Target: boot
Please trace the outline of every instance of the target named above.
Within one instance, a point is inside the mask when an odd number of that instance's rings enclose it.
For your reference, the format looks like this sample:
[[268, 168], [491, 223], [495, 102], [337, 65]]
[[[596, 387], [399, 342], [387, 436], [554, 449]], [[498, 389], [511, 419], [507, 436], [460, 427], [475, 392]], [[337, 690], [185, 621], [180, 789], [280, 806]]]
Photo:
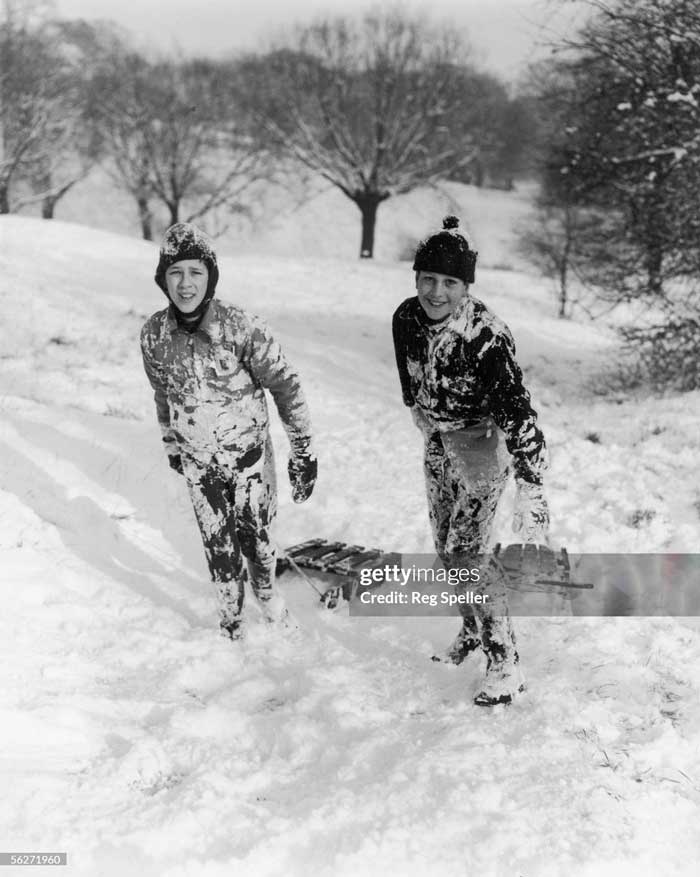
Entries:
[[480, 690], [474, 698], [474, 704], [481, 706], [492, 706], [511, 703], [514, 697], [525, 690], [525, 686], [519, 664], [519, 658], [515, 645], [515, 639], [509, 615], [497, 616], [488, 615], [482, 618], [482, 646], [487, 658], [486, 673]]
[[515, 696], [525, 690], [525, 686], [519, 664], [519, 658], [516, 651], [514, 656], [498, 663], [491, 658], [487, 658], [487, 669], [481, 689], [474, 697], [474, 704], [480, 706], [493, 706], [501, 704], [510, 704]]
[[476, 622], [473, 616], [464, 617], [462, 626], [456, 637], [450, 646], [443, 652], [437, 655], [433, 655], [431, 659], [436, 662], [450, 663], [456, 665], [460, 665], [468, 655], [477, 649], [482, 645]]
[[220, 634], [226, 638], [235, 641], [242, 639], [243, 635], [243, 628], [240, 620], [227, 620], [221, 619], [219, 624], [220, 630]]
[[264, 620], [270, 624], [278, 624], [286, 629], [291, 626], [289, 613], [285, 606], [284, 601], [279, 593], [267, 598], [259, 597], [259, 603]]
[[219, 613], [219, 622], [220, 634], [226, 638], [233, 640], [239, 640], [243, 637], [242, 616], [244, 593], [245, 571], [239, 577], [229, 581], [214, 581]]

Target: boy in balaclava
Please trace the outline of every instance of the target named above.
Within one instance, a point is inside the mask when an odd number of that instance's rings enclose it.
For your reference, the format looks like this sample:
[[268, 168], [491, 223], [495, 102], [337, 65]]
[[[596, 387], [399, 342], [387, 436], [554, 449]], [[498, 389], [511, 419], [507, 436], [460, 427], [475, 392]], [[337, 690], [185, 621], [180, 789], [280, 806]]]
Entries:
[[417, 296], [404, 300], [393, 316], [393, 337], [404, 402], [425, 439], [424, 467], [430, 518], [436, 552], [447, 569], [468, 568], [478, 559], [485, 603], [462, 604], [463, 625], [451, 647], [438, 659], [458, 664], [480, 647], [488, 658], [485, 680], [474, 700], [477, 705], [508, 703], [524, 689], [511, 621], [508, 613], [504, 577], [497, 565], [485, 557], [498, 501], [505, 487], [512, 463], [517, 488], [514, 530], [523, 542], [546, 542], [550, 518], [542, 486], [542, 473], [545, 467], [545, 443], [515, 358], [515, 346], [509, 329], [483, 303], [470, 294], [477, 254], [459, 231], [457, 217], [445, 217], [442, 230], [426, 239], [417, 248], [414, 265]]
[[263, 321], [214, 298], [219, 273], [216, 256], [209, 239], [194, 225], [179, 222], [166, 231], [154, 280], [169, 299], [169, 307], [154, 314], [141, 329], [141, 345], [145, 371], [154, 390], [157, 414], [170, 466], [185, 477], [203, 541], [206, 558], [219, 600], [221, 633], [234, 639], [240, 638], [245, 585], [249, 581], [266, 620], [285, 622], [287, 613], [274, 587], [275, 553], [270, 534], [277, 503], [273, 454], [264, 389], [271, 393], [292, 447], [288, 467], [295, 502], [304, 502], [312, 493], [318, 466], [311, 447], [310, 418], [299, 380]]

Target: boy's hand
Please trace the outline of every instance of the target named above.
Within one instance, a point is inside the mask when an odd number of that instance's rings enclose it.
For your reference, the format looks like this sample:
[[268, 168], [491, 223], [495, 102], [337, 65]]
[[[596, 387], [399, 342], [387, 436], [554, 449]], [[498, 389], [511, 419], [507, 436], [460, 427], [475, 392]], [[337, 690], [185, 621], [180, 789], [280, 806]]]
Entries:
[[514, 533], [520, 536], [523, 543], [547, 543], [549, 532], [549, 510], [542, 485], [533, 484], [519, 480], [516, 484], [516, 493], [512, 528]]
[[184, 473], [181, 456], [180, 454], [169, 454], [168, 457], [169, 466], [180, 475], [184, 475]]
[[292, 488], [292, 497], [295, 503], [301, 503], [309, 498], [313, 490], [317, 478], [318, 466], [316, 455], [308, 453], [302, 453], [290, 456], [288, 464], [289, 477]]

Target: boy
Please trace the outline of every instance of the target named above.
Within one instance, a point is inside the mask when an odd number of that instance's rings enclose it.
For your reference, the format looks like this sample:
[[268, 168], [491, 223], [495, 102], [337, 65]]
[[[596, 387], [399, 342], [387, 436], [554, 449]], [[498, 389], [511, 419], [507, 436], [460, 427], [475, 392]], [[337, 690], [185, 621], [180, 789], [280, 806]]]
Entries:
[[275, 554], [270, 532], [276, 512], [276, 484], [264, 389], [270, 390], [292, 446], [288, 468], [295, 502], [303, 502], [313, 491], [318, 465], [311, 449], [311, 428], [308, 410], [296, 373], [292, 370], [263, 322], [239, 308], [213, 299], [219, 275], [216, 256], [208, 238], [192, 224], [178, 223], [169, 228], [161, 246], [155, 281], [169, 299], [169, 307], [154, 314], [141, 329], [141, 346], [145, 370], [154, 391], [157, 413], [170, 466], [185, 477], [203, 541], [208, 566], [218, 594], [221, 632], [232, 639], [240, 638], [245, 582], [249, 581], [266, 620], [286, 623], [287, 613], [274, 588]]
[[505, 582], [496, 565], [484, 561], [497, 504], [507, 482], [510, 457], [517, 482], [516, 511], [513, 528], [522, 541], [546, 542], [549, 518], [542, 487], [542, 472], [545, 467], [545, 443], [516, 361], [513, 339], [506, 325], [470, 294], [477, 254], [458, 231], [459, 219], [446, 216], [442, 230], [419, 244], [414, 262], [417, 296], [404, 301], [393, 315], [393, 336], [403, 398], [425, 440], [424, 467], [431, 524], [436, 552], [447, 568], [467, 567], [476, 557], [482, 561], [481, 579], [487, 599], [485, 605], [474, 604], [474, 614], [465, 606], [462, 628], [442, 659], [459, 665], [469, 653], [481, 647], [487, 658], [486, 677], [474, 703], [487, 706], [510, 702], [517, 693], [524, 690], [506, 598]]

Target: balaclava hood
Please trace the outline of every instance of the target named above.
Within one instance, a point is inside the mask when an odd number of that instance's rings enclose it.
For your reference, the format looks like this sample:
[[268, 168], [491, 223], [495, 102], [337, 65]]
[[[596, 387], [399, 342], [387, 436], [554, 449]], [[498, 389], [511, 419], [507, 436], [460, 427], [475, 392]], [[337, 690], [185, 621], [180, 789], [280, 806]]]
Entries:
[[176, 318], [180, 324], [192, 329], [196, 328], [214, 295], [219, 276], [216, 255], [210, 240], [205, 233], [191, 223], [178, 223], [171, 226], [166, 232], [159, 253], [159, 260], [155, 275], [155, 281], [169, 299], [165, 272], [170, 266], [179, 261], [192, 259], [201, 260], [208, 268], [208, 281], [206, 293], [202, 301], [194, 311], [184, 315], [171, 300], [171, 307]]
[[455, 216], [446, 216], [443, 221], [443, 230], [432, 235], [420, 243], [416, 251], [413, 267], [414, 271], [428, 271], [458, 278], [469, 284], [473, 283], [475, 279], [475, 266], [478, 253], [470, 249], [467, 239], [458, 231], [459, 219]]

